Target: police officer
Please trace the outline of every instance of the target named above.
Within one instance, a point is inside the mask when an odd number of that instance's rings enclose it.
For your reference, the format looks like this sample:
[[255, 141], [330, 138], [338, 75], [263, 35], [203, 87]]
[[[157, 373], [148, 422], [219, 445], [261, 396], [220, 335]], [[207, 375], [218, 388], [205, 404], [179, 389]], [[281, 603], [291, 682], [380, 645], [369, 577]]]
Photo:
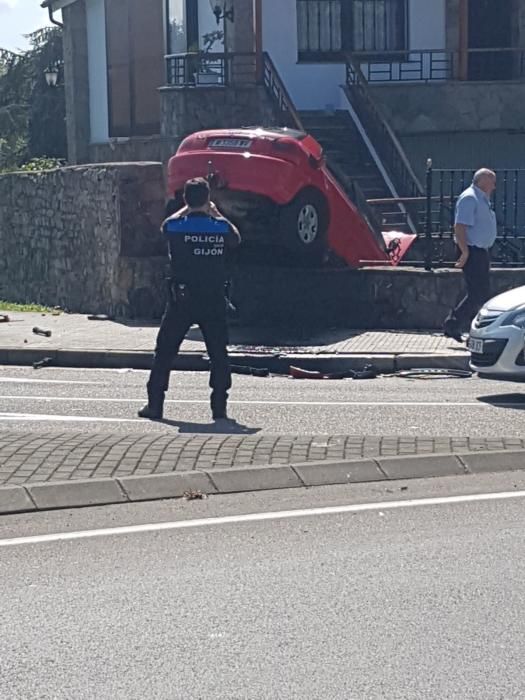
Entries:
[[147, 386], [148, 402], [139, 412], [140, 417], [156, 420], [162, 420], [165, 395], [169, 384], [170, 370], [186, 335], [192, 324], [198, 324], [202, 332], [210, 360], [211, 409], [214, 421], [227, 418], [227, 406], [228, 392], [231, 387], [231, 374], [227, 350], [228, 338], [225, 286], [227, 281], [226, 261], [228, 250], [237, 247], [241, 241], [240, 234], [234, 225], [222, 216], [210, 199], [210, 189], [207, 181], [201, 177], [186, 182], [184, 193], [185, 207], [167, 219], [162, 226], [168, 242], [172, 276], [170, 280], [168, 305], [159, 330], [153, 366]]

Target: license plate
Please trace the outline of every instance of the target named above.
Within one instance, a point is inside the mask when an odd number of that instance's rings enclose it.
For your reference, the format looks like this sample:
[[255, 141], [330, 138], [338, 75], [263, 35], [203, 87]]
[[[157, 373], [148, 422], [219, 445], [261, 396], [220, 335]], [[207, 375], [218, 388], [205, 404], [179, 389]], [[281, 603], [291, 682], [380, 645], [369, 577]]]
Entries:
[[484, 342], [485, 341], [473, 338], [469, 338], [467, 345], [468, 349], [473, 353], [478, 354], [483, 354]]
[[223, 138], [221, 139], [216, 139], [212, 140], [209, 144], [210, 148], [225, 148], [240, 149], [245, 150], [249, 148], [251, 144], [251, 140], [247, 139], [241, 139]]

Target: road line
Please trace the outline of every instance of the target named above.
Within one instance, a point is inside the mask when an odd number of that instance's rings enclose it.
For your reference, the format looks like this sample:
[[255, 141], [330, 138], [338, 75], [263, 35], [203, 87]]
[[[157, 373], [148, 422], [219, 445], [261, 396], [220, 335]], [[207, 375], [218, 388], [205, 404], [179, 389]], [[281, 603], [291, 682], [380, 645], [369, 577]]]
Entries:
[[[501, 407], [523, 408], [525, 404], [525, 393], [524, 402], [502, 402], [486, 403], [478, 401], [464, 402], [458, 402], [391, 401], [292, 401], [270, 400], [230, 400], [228, 405], [272, 405], [295, 406], [322, 406], [371, 407], [380, 406], [403, 407], [476, 407], [480, 408]], [[21, 395], [9, 396], [0, 396], [0, 400], [21, 401], [73, 402], [86, 403], [144, 403], [145, 398], [125, 398], [50, 396], [25, 396]], [[209, 404], [209, 399], [179, 399], [175, 400], [166, 400], [165, 404], [192, 405]]]
[[433, 506], [484, 502], [525, 498], [525, 491], [519, 491], [430, 498], [399, 501], [391, 501], [340, 506], [250, 514], [141, 525], [83, 531], [30, 536], [0, 540], [0, 547], [6, 547], [90, 539], [96, 538], [170, 531], [226, 525], [323, 516], [402, 509]]
[[86, 385], [107, 386], [107, 382], [89, 381], [58, 380], [48, 380], [38, 379], [2, 377], [0, 375], [0, 383], [5, 383], [38, 384], [47, 384], [70, 385]]
[[8, 413], [0, 412], [0, 421], [25, 421], [48, 422], [63, 422], [114, 423], [134, 423], [143, 422], [139, 419], [115, 418], [94, 417], [84, 416], [70, 416], [23, 413]]

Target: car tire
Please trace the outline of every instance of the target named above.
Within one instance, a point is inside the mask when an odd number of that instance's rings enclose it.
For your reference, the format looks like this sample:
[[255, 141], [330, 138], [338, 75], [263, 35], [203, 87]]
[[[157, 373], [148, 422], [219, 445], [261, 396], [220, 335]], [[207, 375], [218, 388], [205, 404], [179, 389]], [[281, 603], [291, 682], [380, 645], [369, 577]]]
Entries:
[[303, 262], [318, 264], [323, 261], [327, 253], [327, 235], [329, 220], [327, 200], [316, 188], [307, 188], [300, 192], [291, 203], [282, 207], [280, 217], [280, 234], [287, 248], [291, 251]]
[[184, 207], [184, 199], [182, 193], [175, 193], [174, 197], [169, 199], [166, 204], [165, 209], [165, 218], [167, 218], [179, 211]]

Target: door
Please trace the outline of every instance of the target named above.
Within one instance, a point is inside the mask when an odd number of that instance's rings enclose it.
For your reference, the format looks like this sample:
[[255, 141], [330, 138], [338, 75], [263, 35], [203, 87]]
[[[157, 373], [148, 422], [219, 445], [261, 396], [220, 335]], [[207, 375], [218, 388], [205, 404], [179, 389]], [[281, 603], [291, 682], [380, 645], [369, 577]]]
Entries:
[[512, 44], [512, 28], [513, 0], [469, 0], [469, 16], [468, 27], [469, 49], [486, 49], [482, 52], [470, 51], [469, 56], [469, 65], [468, 76], [469, 80], [489, 81], [500, 80], [508, 80], [512, 78], [512, 52], [497, 51], [496, 49], [510, 48]]

